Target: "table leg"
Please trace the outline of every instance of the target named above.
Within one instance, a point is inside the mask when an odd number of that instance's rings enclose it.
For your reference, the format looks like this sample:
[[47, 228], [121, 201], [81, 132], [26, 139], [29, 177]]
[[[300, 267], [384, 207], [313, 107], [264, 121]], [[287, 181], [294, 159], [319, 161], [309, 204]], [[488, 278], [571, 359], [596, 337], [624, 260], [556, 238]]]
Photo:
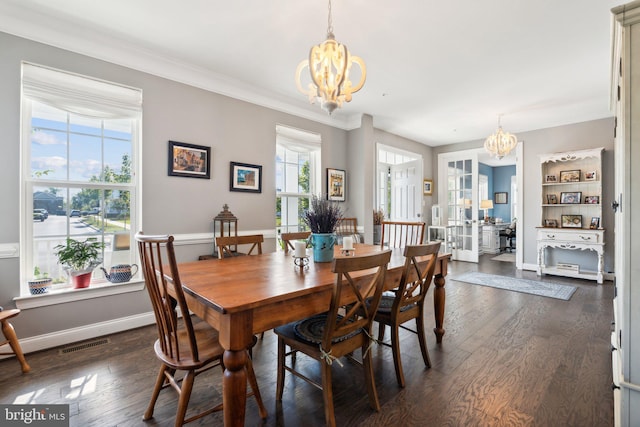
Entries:
[[445, 278], [441, 273], [434, 276], [434, 283], [435, 287], [434, 292], [434, 307], [435, 325], [434, 332], [436, 336], [437, 343], [441, 343], [445, 331], [443, 327], [445, 307]]

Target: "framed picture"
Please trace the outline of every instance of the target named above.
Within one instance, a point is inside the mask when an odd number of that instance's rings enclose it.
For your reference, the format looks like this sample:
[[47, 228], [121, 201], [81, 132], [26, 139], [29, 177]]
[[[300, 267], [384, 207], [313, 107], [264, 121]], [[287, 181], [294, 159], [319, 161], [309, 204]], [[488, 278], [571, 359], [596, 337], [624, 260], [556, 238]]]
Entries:
[[560, 182], [564, 183], [565, 182], [578, 182], [580, 181], [581, 171], [579, 170], [571, 170], [567, 171], [561, 171], [560, 174]]
[[235, 162], [230, 162], [230, 191], [246, 192], [261, 193], [262, 187], [262, 166]]
[[494, 203], [499, 204], [507, 204], [508, 202], [508, 193], [506, 192], [495, 192], [494, 195]]
[[580, 215], [561, 215], [561, 223], [563, 228], [582, 228], [582, 216]]
[[597, 229], [599, 226], [600, 218], [598, 217], [593, 217], [591, 218], [590, 227], [588, 228], [593, 229]]
[[345, 201], [346, 199], [345, 195], [346, 187], [346, 174], [344, 170], [335, 169], [327, 168], [327, 196], [328, 200], [335, 201]]
[[597, 179], [597, 172], [595, 171], [584, 172], [584, 180], [587, 181], [596, 181]]
[[191, 144], [173, 141], [169, 141], [168, 148], [168, 176], [175, 176], [210, 179], [210, 147]]
[[560, 203], [563, 204], [580, 204], [581, 202], [581, 197], [582, 193], [580, 192], [561, 192]]
[[599, 196], [585, 196], [584, 201], [585, 204], [599, 204]]
[[544, 222], [544, 226], [546, 227], [555, 228], [557, 227], [557, 223], [556, 219], [545, 219]]
[[433, 187], [432, 189], [433, 184], [433, 180], [431, 179], [424, 179], [423, 182], [423, 195], [432, 195], [433, 193]]
[[556, 183], [557, 181], [557, 176], [553, 174], [547, 174], [549, 175], [545, 175], [545, 183]]
[[545, 197], [547, 197], [547, 204], [556, 204], [558, 203], [557, 196], [556, 194], [549, 194]]

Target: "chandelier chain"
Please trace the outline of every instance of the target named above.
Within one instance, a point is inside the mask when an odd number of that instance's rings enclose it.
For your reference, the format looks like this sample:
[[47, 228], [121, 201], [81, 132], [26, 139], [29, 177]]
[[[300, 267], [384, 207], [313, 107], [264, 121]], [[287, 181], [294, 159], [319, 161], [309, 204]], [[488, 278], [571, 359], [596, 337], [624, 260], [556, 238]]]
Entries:
[[332, 17], [332, 7], [331, 0], [329, 0], [328, 5], [328, 23], [327, 34], [333, 34]]

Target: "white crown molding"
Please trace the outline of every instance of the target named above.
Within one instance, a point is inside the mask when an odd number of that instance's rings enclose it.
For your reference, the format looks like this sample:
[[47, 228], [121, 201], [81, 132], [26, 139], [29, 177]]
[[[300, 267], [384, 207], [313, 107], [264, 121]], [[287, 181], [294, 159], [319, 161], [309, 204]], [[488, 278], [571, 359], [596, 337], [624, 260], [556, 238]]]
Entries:
[[346, 115], [342, 114], [329, 116], [317, 106], [317, 110], [294, 105], [300, 101], [269, 92], [263, 88], [253, 86], [200, 67], [195, 67], [135, 46], [117, 38], [76, 24], [65, 23], [34, 10], [27, 10], [23, 7], [4, 2], [0, 6], [0, 31], [31, 40], [140, 71], [240, 100], [345, 130], [359, 129], [361, 122], [361, 114]]

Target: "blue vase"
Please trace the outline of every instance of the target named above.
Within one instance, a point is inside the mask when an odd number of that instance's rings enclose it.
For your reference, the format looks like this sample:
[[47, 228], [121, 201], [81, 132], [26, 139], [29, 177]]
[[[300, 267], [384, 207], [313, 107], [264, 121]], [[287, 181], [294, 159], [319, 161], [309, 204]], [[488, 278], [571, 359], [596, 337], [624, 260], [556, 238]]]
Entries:
[[311, 242], [313, 249], [313, 256], [314, 262], [331, 262], [333, 259], [334, 247], [336, 240], [335, 235], [328, 233], [323, 233], [319, 234], [311, 234]]

